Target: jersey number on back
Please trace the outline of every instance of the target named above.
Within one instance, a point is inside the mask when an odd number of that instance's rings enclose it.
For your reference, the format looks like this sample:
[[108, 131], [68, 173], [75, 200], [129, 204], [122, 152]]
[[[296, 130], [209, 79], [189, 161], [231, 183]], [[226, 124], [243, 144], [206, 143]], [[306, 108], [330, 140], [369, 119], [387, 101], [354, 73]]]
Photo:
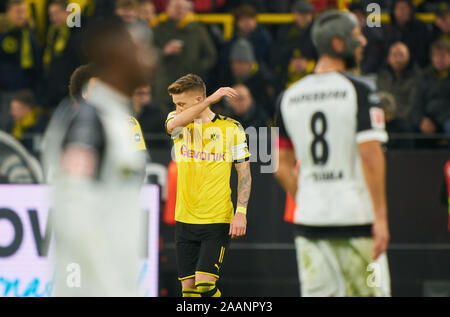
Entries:
[[315, 112], [311, 119], [311, 130], [313, 134], [314, 138], [311, 144], [311, 152], [314, 164], [319, 165], [325, 165], [328, 159], [329, 154], [329, 150], [328, 145], [325, 139], [325, 134], [327, 130], [327, 121], [325, 116], [323, 112]]

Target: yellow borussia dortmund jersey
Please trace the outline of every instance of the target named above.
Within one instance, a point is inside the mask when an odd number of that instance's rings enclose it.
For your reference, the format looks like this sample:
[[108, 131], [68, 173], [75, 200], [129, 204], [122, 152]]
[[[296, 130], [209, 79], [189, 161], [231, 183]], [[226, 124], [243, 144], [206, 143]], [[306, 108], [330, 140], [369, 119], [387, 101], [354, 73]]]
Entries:
[[132, 138], [133, 145], [135, 150], [138, 151], [142, 150], [146, 150], [146, 147], [144, 139], [141, 128], [139, 122], [134, 118], [135, 117], [129, 116], [128, 121], [130, 137]]
[[[245, 132], [240, 123], [235, 120], [217, 114], [209, 123], [192, 122], [183, 128], [177, 128], [172, 131], [166, 131], [173, 137], [175, 158], [177, 165], [178, 172], [177, 185], [177, 193], [175, 213], [175, 220], [181, 222], [195, 224], [224, 223], [230, 223], [235, 213], [231, 199], [230, 179], [232, 163], [246, 160], [250, 157]], [[168, 114], [166, 123], [177, 115], [174, 111]]]

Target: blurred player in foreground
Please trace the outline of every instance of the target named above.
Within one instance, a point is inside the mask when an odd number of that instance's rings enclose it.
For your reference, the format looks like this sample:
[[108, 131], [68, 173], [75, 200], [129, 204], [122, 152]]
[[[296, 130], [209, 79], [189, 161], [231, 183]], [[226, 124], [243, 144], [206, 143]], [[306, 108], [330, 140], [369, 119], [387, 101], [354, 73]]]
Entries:
[[[175, 219], [175, 238], [178, 272], [182, 287], [182, 297], [220, 297], [221, 293], [216, 284], [223, 262], [225, 253], [230, 243], [230, 238], [238, 238], [245, 235], [247, 222], [246, 213], [251, 187], [251, 178], [248, 148], [244, 129], [238, 121], [213, 113], [209, 106], [218, 102], [224, 97], [234, 98], [238, 93], [232, 88], [221, 88], [207, 98], [205, 84], [199, 76], [191, 74], [180, 78], [169, 86], [168, 90], [177, 109], [170, 113], [166, 121], [166, 130], [174, 142], [174, 150], [178, 171]], [[231, 199], [230, 176], [232, 162], [238, 174], [237, 207], [235, 213]]]
[[[82, 101], [87, 99], [91, 90], [98, 83], [99, 77], [96, 65], [88, 64], [79, 67], [75, 70], [71, 77], [69, 88], [72, 100], [77, 104], [80, 97]], [[126, 119], [129, 126], [129, 136], [134, 146], [135, 150], [140, 152], [144, 157], [147, 154], [145, 142], [140, 125], [134, 116], [130, 115]]]
[[[78, 99], [78, 105], [55, 122], [51, 133], [53, 162], [56, 171], [53, 185], [53, 221], [55, 236], [55, 296], [136, 296], [139, 267], [140, 240], [139, 235], [139, 196], [144, 160], [138, 154], [129, 134], [128, 118], [131, 112], [131, 95], [136, 88], [146, 84], [152, 71], [153, 61], [149, 48], [141, 46], [135, 42], [126, 26], [119, 19], [100, 19], [87, 28], [85, 43], [88, 55], [97, 68], [99, 80], [90, 85], [86, 100]], [[80, 280], [73, 276], [78, 272]]]
[[[355, 65], [355, 52], [367, 43], [354, 15], [343, 11], [330, 11], [323, 14], [315, 21], [312, 31], [312, 37], [320, 56], [315, 72], [294, 84], [282, 95], [280, 107], [280, 162], [276, 176], [286, 191], [296, 198], [297, 208], [294, 218], [296, 225], [296, 245], [302, 296], [390, 296], [390, 281], [386, 254], [389, 238], [385, 189], [385, 159], [381, 144], [387, 141], [387, 135], [385, 131], [384, 114], [379, 105], [379, 99], [372, 89], [360, 78], [345, 72]], [[294, 170], [296, 159], [300, 159], [300, 170], [298, 174]]]

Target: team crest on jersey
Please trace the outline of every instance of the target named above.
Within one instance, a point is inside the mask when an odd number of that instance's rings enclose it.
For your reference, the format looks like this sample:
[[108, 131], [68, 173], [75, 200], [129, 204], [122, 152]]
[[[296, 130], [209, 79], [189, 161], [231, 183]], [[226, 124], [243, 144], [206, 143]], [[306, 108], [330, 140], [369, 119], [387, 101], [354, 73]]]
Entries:
[[210, 135], [210, 139], [213, 141], [218, 141], [220, 138], [219, 134], [215, 133], [213, 133]]
[[369, 113], [370, 111], [370, 116], [371, 124], [373, 128], [377, 128], [384, 129], [385, 127], [385, 121], [384, 112], [381, 108], [375, 107], [371, 107]]

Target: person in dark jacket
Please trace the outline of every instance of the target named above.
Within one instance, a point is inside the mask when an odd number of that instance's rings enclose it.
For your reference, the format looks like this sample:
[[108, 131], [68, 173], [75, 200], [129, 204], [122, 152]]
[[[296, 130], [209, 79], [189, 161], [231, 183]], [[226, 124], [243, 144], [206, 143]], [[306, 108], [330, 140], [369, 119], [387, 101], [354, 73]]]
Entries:
[[195, 73], [201, 75], [205, 75], [215, 64], [217, 57], [217, 51], [205, 26], [195, 21], [193, 16], [191, 3], [186, 0], [169, 0], [167, 8], [167, 20], [159, 24], [154, 30], [154, 44], [161, 54], [160, 64], [153, 87], [153, 96], [157, 102], [168, 109], [172, 106], [172, 101], [167, 91], [167, 87], [178, 78], [188, 73]]
[[292, 10], [294, 17], [294, 22], [280, 27], [277, 33], [276, 42], [272, 49], [272, 66], [274, 69], [276, 74], [280, 74], [283, 70], [287, 68], [290, 59], [292, 55], [292, 51], [296, 49], [300, 50], [302, 56], [309, 60], [317, 60], [317, 53], [311, 38], [311, 27], [312, 27], [314, 8], [310, 2], [303, 0], [299, 0], [294, 3]]
[[417, 85], [421, 72], [417, 65], [411, 60], [408, 47], [403, 42], [396, 42], [390, 47], [386, 66], [378, 73], [377, 82], [377, 86], [378, 90], [392, 94], [396, 104], [395, 116], [398, 118], [409, 120], [414, 101], [414, 90]]
[[259, 65], [269, 71], [270, 67], [270, 57], [273, 40], [272, 35], [265, 26], [258, 23], [256, 17], [258, 12], [252, 5], [241, 5], [234, 10], [235, 26], [236, 24], [235, 32], [231, 40], [223, 45], [220, 50], [219, 63], [220, 67], [228, 68], [229, 66], [231, 50], [236, 41], [240, 39], [246, 39], [252, 46], [255, 58]]
[[386, 33], [387, 41], [389, 45], [395, 42], [400, 41], [404, 42], [408, 47], [410, 51], [412, 59], [417, 62], [420, 67], [427, 67], [429, 64], [429, 48], [431, 40], [431, 31], [428, 25], [414, 17], [415, 8], [414, 7], [411, 0], [395, 0], [391, 12], [391, 23], [386, 28]]
[[272, 36], [265, 26], [258, 23], [256, 18], [257, 14], [256, 9], [249, 5], [242, 5], [236, 9], [234, 13], [236, 25], [235, 35], [231, 41], [231, 45], [239, 38], [246, 38], [252, 45], [255, 53], [255, 57], [258, 63], [268, 65], [269, 61], [271, 45], [273, 41]]
[[13, 119], [13, 125], [10, 131], [10, 133], [31, 153], [37, 154], [37, 150], [34, 145], [34, 139], [44, 132], [47, 121], [36, 101], [33, 92], [29, 90], [22, 90], [14, 93], [10, 106], [10, 113]]
[[40, 49], [38, 43], [29, 26], [29, 20], [27, 14], [27, 3], [23, 0], [9, 0], [7, 3], [7, 10], [5, 14], [0, 16], [0, 115], [0, 129], [5, 129], [10, 122], [9, 109], [12, 94], [17, 91], [23, 89], [35, 89], [41, 69], [40, 64]]
[[50, 24], [47, 35], [47, 40], [43, 56], [43, 65], [44, 71], [41, 86], [39, 90], [39, 102], [51, 113], [61, 101], [64, 98], [69, 94], [68, 84], [72, 73], [82, 63], [82, 59], [80, 49], [80, 40], [79, 29], [75, 27], [73, 28], [68, 27], [66, 21], [70, 12], [66, 11], [67, 1], [63, 0], [52, 0], [49, 5], [48, 10], [50, 20]]
[[398, 112], [397, 108], [397, 104], [393, 95], [385, 91], [377, 93], [380, 99], [380, 104], [385, 113], [386, 129], [389, 135], [389, 140], [386, 145], [388, 149], [406, 149], [410, 149], [414, 147], [414, 142], [409, 136], [413, 131], [410, 123], [407, 119], [396, 116]]
[[226, 99], [225, 104], [225, 108], [224, 115], [239, 121], [245, 129], [248, 127], [253, 127], [257, 128], [262, 127], [266, 127], [268, 124], [268, 117], [263, 108], [259, 107], [255, 102], [253, 97], [250, 91], [244, 84], [239, 84], [232, 87], [234, 89], [238, 92], [238, 97], [231, 99]]
[[431, 48], [431, 54], [432, 66], [425, 71], [418, 82], [416, 89], [415, 102], [412, 115], [412, 121], [415, 127], [422, 133], [426, 135], [431, 135], [435, 133], [444, 132], [450, 135], [450, 43], [444, 40], [440, 40], [434, 42]]
[[299, 48], [293, 48], [287, 60], [288, 64], [279, 72], [277, 72], [276, 88], [276, 92], [279, 93], [307, 75], [312, 74], [317, 62], [313, 59], [309, 59], [302, 54], [302, 50]]
[[354, 13], [358, 20], [362, 30], [362, 32], [365, 37], [367, 41], [367, 45], [364, 47], [362, 56], [359, 67], [361, 74], [373, 74], [378, 72], [380, 66], [383, 62], [385, 57], [385, 51], [386, 49], [385, 40], [383, 37], [383, 27], [370, 27], [367, 23], [367, 15], [366, 8], [360, 3], [352, 3], [349, 8], [350, 11]]
[[439, 39], [444, 39], [448, 41], [450, 41], [450, 7], [445, 9], [440, 10], [436, 13], [436, 17], [435, 21], [433, 25], [433, 31], [432, 35], [433, 41], [435, 41]]
[[166, 133], [164, 125], [160, 124], [167, 118], [168, 112], [164, 108], [159, 105], [153, 100], [152, 95], [151, 86], [147, 85], [149, 86], [138, 87], [134, 92], [132, 96], [133, 108], [134, 114], [141, 126], [142, 131], [147, 142], [147, 134], [155, 134], [159, 133], [162, 134]]
[[239, 84], [243, 84], [248, 87], [255, 99], [256, 103], [262, 107], [267, 112], [269, 116], [273, 116], [274, 112], [274, 100], [275, 90], [272, 78], [269, 72], [266, 71], [265, 67], [257, 62], [251, 44], [245, 39], [241, 38], [234, 43], [231, 50], [229, 66], [230, 67], [224, 68], [219, 78], [219, 82], [221, 86], [228, 86], [230, 87]]

